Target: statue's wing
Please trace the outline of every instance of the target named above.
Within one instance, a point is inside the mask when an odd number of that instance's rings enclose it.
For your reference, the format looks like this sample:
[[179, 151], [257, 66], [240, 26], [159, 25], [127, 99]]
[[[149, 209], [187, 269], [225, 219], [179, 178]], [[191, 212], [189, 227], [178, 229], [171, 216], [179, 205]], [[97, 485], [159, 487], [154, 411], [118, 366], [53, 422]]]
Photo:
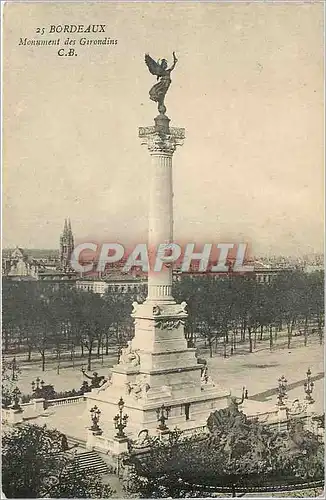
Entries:
[[149, 54], [145, 54], [145, 61], [148, 68], [151, 74], [158, 76], [161, 76], [163, 72], [161, 67], [156, 61], [151, 58]]

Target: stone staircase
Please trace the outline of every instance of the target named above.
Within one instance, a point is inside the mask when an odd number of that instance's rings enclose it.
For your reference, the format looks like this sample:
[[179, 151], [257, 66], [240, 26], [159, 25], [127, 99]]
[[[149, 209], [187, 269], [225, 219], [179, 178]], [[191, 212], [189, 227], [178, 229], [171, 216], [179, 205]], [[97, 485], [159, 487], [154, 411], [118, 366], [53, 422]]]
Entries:
[[111, 472], [109, 467], [99, 455], [99, 454], [93, 451], [84, 451], [86, 452], [76, 453], [75, 459], [79, 466], [82, 470], [89, 469], [94, 469], [97, 473], [102, 474], [107, 474]]

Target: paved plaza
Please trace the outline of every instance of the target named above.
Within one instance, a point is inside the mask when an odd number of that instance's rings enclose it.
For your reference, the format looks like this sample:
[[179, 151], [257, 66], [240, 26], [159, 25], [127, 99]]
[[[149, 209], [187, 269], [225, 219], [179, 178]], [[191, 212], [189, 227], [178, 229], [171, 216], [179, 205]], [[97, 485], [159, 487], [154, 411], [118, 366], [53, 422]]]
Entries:
[[[303, 400], [305, 395], [303, 385], [307, 370], [310, 368], [315, 382], [315, 386], [313, 395], [315, 400], [315, 410], [319, 413], [323, 412], [324, 406], [324, 377], [324, 347], [316, 343], [309, 346], [300, 346], [289, 351], [285, 349], [273, 352], [266, 350], [225, 358], [218, 356], [208, 360], [208, 367], [210, 375], [218, 385], [231, 391], [232, 395], [241, 396], [243, 385], [247, 388], [251, 405], [255, 400], [258, 407], [262, 403], [269, 403], [270, 408], [277, 403], [277, 393], [278, 379], [283, 375], [288, 379], [288, 400], [298, 399]], [[44, 416], [38, 418], [36, 422], [46, 424], [80, 440], [84, 440], [86, 436], [86, 431], [90, 424], [90, 420], [85, 402], [76, 404], [50, 407]], [[56, 390], [66, 390], [80, 387], [83, 377], [79, 367], [63, 369], [59, 375], [54, 370], [48, 370], [44, 373], [34, 368], [27, 370], [23, 369], [19, 385], [23, 392], [30, 392], [30, 381], [37, 376], [43, 377], [47, 383], [52, 383]], [[99, 373], [107, 376], [111, 368], [99, 365], [94, 367]]]
[[[266, 349], [251, 353], [241, 354], [226, 358], [219, 356], [208, 357], [208, 351], [204, 356], [207, 360], [210, 375], [217, 384], [230, 390], [236, 395], [241, 395], [243, 385], [248, 389], [249, 397], [277, 387], [277, 380], [283, 375], [287, 378], [289, 386], [304, 379], [308, 368], [312, 370], [312, 376], [321, 376], [324, 372], [324, 346], [316, 342], [308, 346], [298, 345], [289, 350], [283, 349], [270, 352]], [[80, 388], [84, 378], [81, 370], [82, 362], [78, 360], [78, 366], [66, 368], [62, 367], [58, 376], [55, 364], [49, 365], [45, 372], [41, 371], [39, 363], [35, 364], [25, 362], [21, 364], [22, 371], [19, 377], [18, 385], [23, 394], [31, 393], [31, 383], [36, 377], [40, 377], [47, 384], [53, 384], [56, 391], [66, 391]], [[108, 376], [111, 368], [117, 361], [115, 354], [104, 358], [104, 364], [99, 360], [92, 361], [92, 371], [96, 371], [101, 375]], [[83, 366], [87, 366], [85, 360]]]
[[208, 359], [208, 364], [211, 376], [218, 384], [231, 390], [234, 395], [240, 396], [244, 385], [248, 391], [248, 396], [259, 401], [276, 400], [278, 379], [283, 375], [287, 378], [289, 390], [288, 394], [290, 399], [303, 398], [303, 384], [308, 368], [312, 370], [312, 376], [318, 378], [315, 382], [314, 397], [319, 410], [324, 409], [323, 388], [324, 364], [324, 346], [316, 343], [306, 347], [302, 346], [289, 350], [285, 349], [273, 352], [267, 350], [226, 358], [216, 358]]

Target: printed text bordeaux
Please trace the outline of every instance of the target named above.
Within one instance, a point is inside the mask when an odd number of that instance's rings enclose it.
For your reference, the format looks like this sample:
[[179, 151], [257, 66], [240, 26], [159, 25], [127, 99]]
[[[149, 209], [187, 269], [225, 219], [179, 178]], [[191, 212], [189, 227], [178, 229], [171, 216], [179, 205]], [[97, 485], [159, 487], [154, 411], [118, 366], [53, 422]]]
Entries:
[[[49, 25], [47, 32], [50, 33], [105, 33], [106, 29], [106, 24], [90, 24], [86, 25], [82, 24], [60, 24], [58, 25]], [[46, 33], [46, 28], [42, 27], [43, 28], [37, 28], [36, 33], [42, 35]]]

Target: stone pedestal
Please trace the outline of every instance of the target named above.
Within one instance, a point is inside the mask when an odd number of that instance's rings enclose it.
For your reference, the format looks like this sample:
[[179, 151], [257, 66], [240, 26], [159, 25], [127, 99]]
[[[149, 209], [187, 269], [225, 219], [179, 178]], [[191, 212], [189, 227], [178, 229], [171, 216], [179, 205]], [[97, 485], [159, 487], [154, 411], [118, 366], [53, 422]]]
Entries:
[[126, 438], [120, 438], [114, 437], [113, 439], [112, 454], [118, 456], [128, 452], [128, 439]]
[[278, 413], [277, 411], [278, 431], [283, 431], [287, 429], [288, 419], [288, 415], [289, 415], [288, 411], [288, 407], [285, 405], [277, 405]]
[[184, 331], [185, 320], [187, 316], [186, 303], [177, 304], [172, 295], [172, 266], [166, 262], [158, 269], [154, 269], [156, 251], [159, 245], [172, 243], [173, 232], [172, 156], [177, 146], [182, 145], [185, 136], [184, 129], [169, 128], [169, 119], [164, 115], [159, 115], [155, 120], [155, 126], [140, 128], [139, 133], [142, 144], [147, 145], [152, 162], [149, 215], [149, 239], [150, 268], [148, 278], [148, 296], [143, 304], [134, 303], [133, 317], [135, 325], [135, 334], [127, 349], [123, 350], [119, 364], [113, 367], [111, 380], [98, 390], [86, 395], [89, 411], [95, 403], [101, 411], [101, 427], [106, 435], [114, 433], [113, 418], [118, 412], [117, 402], [122, 397], [125, 403], [124, 412], [129, 418], [126, 433], [135, 437], [142, 429], [147, 429], [153, 434], [157, 433], [157, 411], [163, 404], [170, 409], [167, 425], [171, 429], [190, 429], [205, 425], [207, 418], [212, 411], [227, 406], [228, 392], [220, 388], [208, 378], [201, 377], [202, 365], [198, 364], [194, 348], [187, 347]]
[[96, 435], [95, 437], [93, 433], [89, 428], [87, 431], [86, 448], [87, 450], [92, 451], [96, 445]]
[[8, 423], [12, 425], [16, 425], [22, 422], [23, 420], [23, 410], [21, 409], [16, 409], [18, 410], [12, 409], [11, 408], [9, 415]]
[[34, 411], [36, 414], [41, 414], [44, 412], [45, 404], [45, 399], [43, 398], [36, 398], [31, 401], [33, 401], [33, 405]]

